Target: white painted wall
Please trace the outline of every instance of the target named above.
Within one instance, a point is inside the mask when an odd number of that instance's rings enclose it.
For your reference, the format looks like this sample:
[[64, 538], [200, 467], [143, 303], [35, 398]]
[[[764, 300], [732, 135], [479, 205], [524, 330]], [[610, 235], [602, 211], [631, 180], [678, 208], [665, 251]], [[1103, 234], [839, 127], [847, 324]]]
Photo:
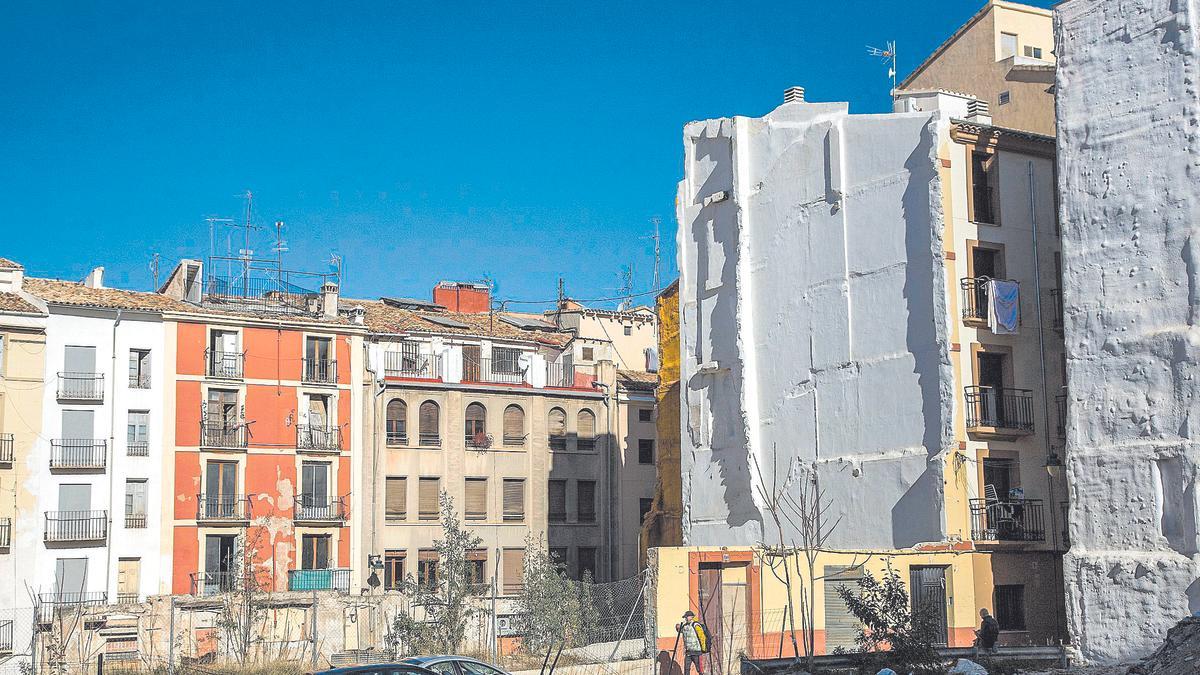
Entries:
[[1057, 106], [1063, 235], [1065, 324], [1071, 397], [1067, 446], [1067, 472], [1071, 494], [1071, 550], [1064, 563], [1070, 627], [1075, 644], [1086, 660], [1105, 662], [1145, 655], [1158, 646], [1169, 626], [1200, 608], [1200, 560], [1198, 556], [1196, 491], [1200, 452], [1191, 416], [1200, 414], [1200, 249], [1195, 228], [1200, 218], [1200, 184], [1197, 180], [1199, 103], [1195, 86], [1200, 70], [1195, 27], [1198, 19], [1196, 3], [1167, 0], [1069, 0], [1058, 6], [1056, 25], [1058, 49]]
[[849, 116], [846, 104], [784, 104], [763, 118], [710, 119], [685, 126], [685, 173], [677, 200], [682, 336], [682, 459], [685, 540], [690, 544], [746, 544], [760, 540], [763, 516], [756, 498], [752, 455], [770, 476], [773, 447], [778, 449], [780, 475], [795, 461], [815, 465], [837, 513], [856, 525], [838, 529], [833, 545], [849, 547], [901, 547], [944, 538], [941, 480], [942, 454], [951, 446], [954, 397], [949, 364], [941, 237], [942, 215], [935, 154], [946, 125], [936, 112]]

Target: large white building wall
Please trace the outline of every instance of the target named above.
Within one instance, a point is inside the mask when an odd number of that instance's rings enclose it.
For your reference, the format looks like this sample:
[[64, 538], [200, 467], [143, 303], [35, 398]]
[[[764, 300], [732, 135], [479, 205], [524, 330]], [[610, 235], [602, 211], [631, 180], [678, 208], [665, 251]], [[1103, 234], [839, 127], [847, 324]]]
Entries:
[[746, 544], [761, 540], [763, 516], [757, 497], [755, 459], [769, 477], [774, 448], [779, 454], [778, 476], [798, 461], [815, 466], [837, 514], [856, 526], [839, 528], [831, 545], [847, 547], [900, 547], [943, 539], [942, 454], [952, 445], [953, 380], [949, 364], [941, 238], [942, 218], [936, 152], [945, 122], [935, 112], [850, 116], [844, 104], [788, 103], [760, 119], [739, 117], [692, 123], [685, 128], [685, 175], [678, 198], [682, 328], [682, 462], [685, 541], [690, 544]]
[[1066, 467], [1071, 495], [1071, 549], [1064, 562], [1070, 631], [1077, 647], [1088, 661], [1113, 661], [1146, 654], [1159, 644], [1169, 626], [1200, 608], [1196, 489], [1200, 450], [1191, 416], [1200, 418], [1200, 245], [1195, 228], [1200, 218], [1200, 182], [1198, 178], [1200, 104], [1195, 86], [1200, 74], [1196, 29], [1197, 4], [1172, 0], [1068, 0], [1057, 7], [1057, 109], [1063, 238], [1064, 298], [1070, 404]]

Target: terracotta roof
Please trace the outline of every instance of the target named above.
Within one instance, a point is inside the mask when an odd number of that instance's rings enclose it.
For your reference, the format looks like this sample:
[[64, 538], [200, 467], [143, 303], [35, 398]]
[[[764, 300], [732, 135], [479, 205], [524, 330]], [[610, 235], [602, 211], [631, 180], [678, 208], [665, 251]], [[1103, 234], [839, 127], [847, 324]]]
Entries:
[[647, 372], [631, 370], [617, 370], [617, 380], [619, 385], [630, 390], [653, 391], [656, 389], [658, 382], [658, 374]]
[[22, 265], [16, 262], [6, 258], [0, 257], [0, 269], [23, 269]]
[[[348, 306], [360, 305], [366, 310], [365, 323], [371, 332], [393, 334], [406, 333], [440, 335], [461, 335], [481, 337], [491, 337], [563, 347], [574, 337], [570, 333], [539, 330], [524, 330], [500, 320], [501, 314], [444, 312], [421, 312], [389, 306], [380, 301], [358, 300], [346, 300]], [[425, 316], [449, 320], [453, 322], [464, 324], [462, 328], [425, 319]]]
[[22, 312], [42, 314], [40, 310], [29, 303], [17, 294], [4, 292], [0, 292], [0, 311]]

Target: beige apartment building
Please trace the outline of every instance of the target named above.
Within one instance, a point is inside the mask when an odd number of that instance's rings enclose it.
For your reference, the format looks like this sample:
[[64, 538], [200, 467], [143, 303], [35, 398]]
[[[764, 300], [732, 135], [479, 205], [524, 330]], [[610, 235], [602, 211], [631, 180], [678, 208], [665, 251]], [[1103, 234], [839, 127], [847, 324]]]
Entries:
[[1055, 130], [1054, 109], [1055, 64], [1052, 10], [999, 0], [991, 0], [984, 6], [898, 85], [900, 93], [939, 90], [966, 93], [988, 102], [996, 126], [1053, 136]]

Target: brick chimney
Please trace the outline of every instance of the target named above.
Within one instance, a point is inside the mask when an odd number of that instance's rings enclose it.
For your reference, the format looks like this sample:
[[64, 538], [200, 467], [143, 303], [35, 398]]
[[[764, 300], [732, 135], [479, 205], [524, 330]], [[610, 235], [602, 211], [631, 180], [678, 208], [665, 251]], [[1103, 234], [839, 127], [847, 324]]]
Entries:
[[461, 282], [442, 281], [436, 285], [433, 291], [433, 303], [446, 307], [449, 312], [470, 313], [487, 313], [490, 309], [490, 292], [487, 285]]

